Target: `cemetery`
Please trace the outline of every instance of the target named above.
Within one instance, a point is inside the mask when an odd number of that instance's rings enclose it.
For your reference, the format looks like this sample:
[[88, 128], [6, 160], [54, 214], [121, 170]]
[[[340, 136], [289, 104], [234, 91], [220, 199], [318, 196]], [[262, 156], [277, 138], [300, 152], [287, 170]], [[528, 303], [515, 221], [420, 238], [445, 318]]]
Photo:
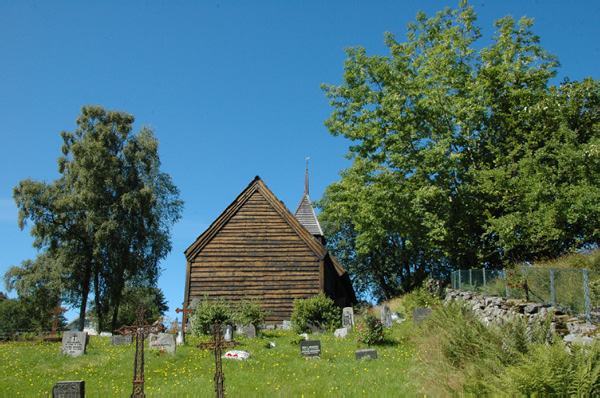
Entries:
[[[320, 396], [336, 392], [359, 395], [374, 388], [383, 394], [394, 395], [417, 390], [409, 376], [411, 365], [420, 355], [403, 335], [409, 331], [405, 325], [396, 324], [386, 332], [386, 344], [375, 348], [357, 342], [356, 328], [349, 331], [346, 338], [336, 338], [330, 331], [319, 334], [310, 334], [306, 353], [296, 331], [279, 329], [263, 331], [254, 338], [241, 334], [234, 334], [235, 348], [221, 348], [221, 371], [225, 376], [225, 394], [232, 396], [254, 393], [261, 395], [276, 393], [283, 396], [309, 394]], [[114, 342], [114, 337], [90, 336], [85, 354], [75, 357], [61, 354], [61, 342], [8, 342], [0, 345], [0, 376], [3, 380], [0, 395], [12, 396], [19, 392], [23, 395], [49, 395], [58, 382], [84, 380], [86, 394], [126, 396], [131, 394], [136, 343]], [[213, 396], [215, 389], [215, 360], [213, 335], [192, 336], [188, 334], [184, 345], [178, 346], [173, 354], [160, 350], [152, 350], [147, 341], [145, 352], [145, 381], [143, 390], [147, 396], [177, 394], [193, 392], [199, 396]], [[248, 359], [228, 360], [227, 352], [240, 356], [245, 352], [250, 354]], [[228, 341], [224, 346], [233, 347]]]

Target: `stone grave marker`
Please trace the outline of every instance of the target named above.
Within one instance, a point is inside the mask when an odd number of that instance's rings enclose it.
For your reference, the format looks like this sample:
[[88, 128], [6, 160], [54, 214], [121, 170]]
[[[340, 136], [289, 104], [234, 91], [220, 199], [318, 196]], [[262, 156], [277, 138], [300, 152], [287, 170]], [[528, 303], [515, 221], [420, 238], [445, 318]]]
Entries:
[[60, 381], [54, 386], [52, 390], [52, 394], [53, 398], [85, 398], [85, 383], [84, 379], [79, 381]]
[[335, 338], [339, 338], [344, 339], [347, 337], [348, 333], [348, 328], [344, 327], [343, 328], [337, 329], [335, 330], [334, 335]]
[[390, 308], [385, 304], [381, 307], [381, 321], [383, 326], [389, 328], [393, 327], [393, 320], [392, 322], [391, 312]]
[[377, 359], [377, 350], [375, 349], [361, 349], [363, 350], [359, 350], [355, 351], [355, 360], [358, 361], [362, 360], [366, 358], [375, 359]]
[[255, 338], [256, 336], [256, 329], [254, 325], [252, 324], [247, 324], [249, 325], [245, 325], [242, 330], [244, 335], [245, 335], [249, 338]]
[[316, 358], [320, 356], [321, 352], [321, 344], [320, 340], [307, 340], [303, 341], [300, 341], [301, 354], [306, 357], [312, 358]]
[[63, 334], [61, 350], [61, 354], [69, 355], [73, 357], [77, 357], [84, 354], [86, 350], [87, 340], [87, 332], [81, 332], [65, 331]]
[[426, 320], [430, 317], [431, 313], [431, 308], [417, 308], [413, 310], [413, 320], [415, 324], [419, 324]]
[[351, 307], [345, 307], [344, 309], [343, 307], [342, 318], [342, 326], [345, 328], [351, 329], [353, 328], [355, 324], [353, 308]]
[[121, 345], [128, 345], [132, 343], [132, 335], [112, 335], [110, 338], [110, 344], [114, 346]]
[[185, 334], [183, 330], [179, 330], [177, 331], [176, 340], [176, 344], [179, 345], [183, 345], [185, 342]]
[[156, 334], [149, 334], [149, 348], [151, 349], [164, 351], [170, 354], [175, 354], [176, 348], [176, 343], [175, 338], [172, 334], [168, 333], [160, 333]]
[[230, 325], [224, 325], [223, 328], [223, 337], [225, 341], [232, 341], [233, 339], [233, 327]]

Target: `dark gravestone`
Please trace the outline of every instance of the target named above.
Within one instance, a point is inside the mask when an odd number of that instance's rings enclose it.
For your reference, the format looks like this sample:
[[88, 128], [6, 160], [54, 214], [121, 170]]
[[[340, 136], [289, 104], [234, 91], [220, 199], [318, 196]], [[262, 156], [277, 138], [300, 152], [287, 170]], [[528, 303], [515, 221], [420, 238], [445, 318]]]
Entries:
[[85, 381], [81, 380], [82, 381], [63, 381], [59, 382], [53, 387], [52, 394], [53, 398], [83, 398], [85, 395]]
[[430, 317], [431, 313], [431, 308], [417, 308], [413, 310], [413, 320], [415, 324], [419, 324], [426, 320]]
[[87, 338], [87, 332], [77, 332], [67, 331], [63, 333], [61, 353], [71, 355], [72, 357], [76, 357], [84, 354], [86, 350]]
[[304, 341], [300, 341], [301, 354], [306, 357], [319, 357], [321, 353], [321, 344], [320, 340], [308, 340]]
[[376, 349], [361, 349], [363, 350], [359, 350], [355, 351], [355, 360], [358, 361], [365, 359], [363, 358], [377, 359], [377, 353]]
[[132, 343], [132, 335], [112, 335], [110, 338], [110, 344], [114, 346], [121, 345], [128, 345]]
[[249, 338], [255, 338], [256, 336], [256, 329], [254, 325], [252, 324], [247, 324], [249, 325], [245, 325], [242, 330], [244, 335], [245, 335]]

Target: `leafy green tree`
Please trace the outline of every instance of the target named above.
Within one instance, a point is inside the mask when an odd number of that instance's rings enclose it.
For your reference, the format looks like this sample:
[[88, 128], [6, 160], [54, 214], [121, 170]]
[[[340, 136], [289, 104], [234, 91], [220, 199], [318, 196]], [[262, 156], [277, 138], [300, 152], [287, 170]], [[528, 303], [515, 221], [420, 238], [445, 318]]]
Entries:
[[[28, 221], [32, 222], [31, 234], [34, 238], [34, 246], [54, 264], [64, 287], [61, 293], [70, 304], [78, 305], [82, 329], [89, 295], [93, 292], [96, 316], [101, 326], [112, 308], [112, 324], [116, 326], [123, 290], [127, 281], [138, 281], [146, 286], [155, 284], [160, 272], [159, 263], [171, 250], [170, 227], [179, 219], [183, 204], [179, 197], [179, 192], [168, 174], [160, 171], [160, 158], [158, 152], [158, 142], [150, 128], [143, 126], [136, 134], [132, 133], [133, 116], [121, 111], [108, 111], [100, 106], [84, 106], [76, 121], [77, 127], [74, 132], [62, 132], [62, 155], [58, 160], [60, 178], [51, 183], [23, 180], [14, 190], [14, 197], [19, 209], [19, 225], [23, 229]], [[30, 269], [24, 265], [23, 272], [30, 273]]]
[[386, 32], [385, 43], [391, 52], [389, 56], [368, 56], [364, 48], [348, 48], [343, 85], [322, 85], [334, 109], [325, 124], [332, 135], [353, 140], [348, 156], [354, 163], [341, 173], [341, 181], [331, 184], [318, 204], [322, 211], [320, 219], [333, 247], [364, 290], [373, 289], [376, 297], [385, 298], [418, 285], [428, 271], [443, 275], [449, 268], [498, 267], [514, 261], [523, 261], [598, 243], [598, 218], [586, 217], [585, 213], [598, 214], [591, 198], [598, 197], [597, 156], [592, 160], [598, 139], [598, 83], [590, 79], [580, 83], [565, 84], [559, 88], [548, 86], [559, 65], [556, 57], [545, 51], [531, 30], [533, 20], [506, 17], [495, 22], [497, 30], [490, 46], [477, 50], [476, 41], [481, 37], [473, 8], [462, 5], [458, 10], [446, 9], [429, 18], [423, 13], [418, 13], [415, 22], [408, 24], [407, 42], [398, 42], [392, 34]]
[[[146, 310], [145, 315], [145, 321], [151, 324], [164, 315], [169, 308], [166, 301], [163, 291], [159, 288], [154, 286], [137, 286], [131, 283], [127, 283], [123, 291], [115, 329], [117, 329], [124, 325], [133, 325], [136, 320], [138, 307], [141, 303]], [[105, 320], [105, 324], [100, 326], [101, 330], [106, 330], [112, 327], [112, 324]], [[95, 309], [95, 303], [93, 300], [91, 304], [92, 309]]]

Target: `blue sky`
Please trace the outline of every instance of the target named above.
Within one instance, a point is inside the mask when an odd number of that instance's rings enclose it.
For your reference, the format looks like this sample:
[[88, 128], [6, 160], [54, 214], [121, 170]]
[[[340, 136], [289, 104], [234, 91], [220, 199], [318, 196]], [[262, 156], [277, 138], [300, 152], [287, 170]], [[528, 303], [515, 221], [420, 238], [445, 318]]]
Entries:
[[[331, 136], [322, 124], [332, 110], [318, 84], [341, 84], [346, 46], [364, 46], [369, 54], [389, 55], [383, 43], [383, 33], [388, 31], [404, 42], [406, 27], [420, 9], [430, 16], [447, 6], [456, 7], [460, 1], [194, 1], [144, 1], [45, 1], [0, 1], [0, 237], [0, 274], [36, 254], [29, 233], [18, 229], [12, 190], [23, 178], [50, 181], [58, 177], [56, 160], [60, 154], [61, 130], [73, 131], [81, 106], [98, 103], [108, 109], [123, 110], [136, 116], [136, 129], [145, 123], [156, 129], [164, 171], [172, 176], [186, 203], [182, 219], [172, 230], [173, 251], [162, 263], [163, 273], [159, 283], [169, 301], [171, 319], [183, 300], [186, 262], [183, 252], [258, 174], [292, 212], [300, 201], [303, 189], [305, 158], [310, 157], [310, 199], [318, 200], [329, 183], [339, 180], [339, 172], [350, 165], [343, 155], [348, 152], [349, 141]], [[494, 1], [472, 1], [484, 34], [479, 46], [486, 46], [493, 35], [493, 21], [509, 14], [518, 19], [524, 15], [535, 18], [534, 32], [540, 36], [543, 47], [558, 56], [562, 65], [556, 83], [568, 76], [573, 81], [588, 77], [599, 78], [600, 64], [600, 1]], [[72, 320], [76, 313], [70, 310], [66, 316]]]

